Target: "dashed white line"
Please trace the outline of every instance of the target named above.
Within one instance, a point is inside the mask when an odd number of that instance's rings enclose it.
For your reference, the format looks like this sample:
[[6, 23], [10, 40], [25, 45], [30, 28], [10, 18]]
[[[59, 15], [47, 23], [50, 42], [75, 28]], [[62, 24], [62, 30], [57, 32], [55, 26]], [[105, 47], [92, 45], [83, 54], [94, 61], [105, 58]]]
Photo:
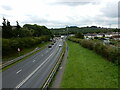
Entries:
[[[33, 77], [33, 74], [39, 70], [43, 64], [47, 62], [50, 57], [55, 53], [57, 52], [53, 52], [45, 61], [41, 64], [30, 74], [20, 83], [14, 88], [18, 88], [16, 89], [20, 88], [32, 75]], [[57, 51], [59, 49], [58, 47]], [[57, 47], [57, 46], [56, 45], [56, 47]], [[43, 54], [42, 55], [43, 57]]]
[[36, 60], [33, 60], [34, 63]]
[[48, 61], [48, 59], [55, 53], [52, 53], [46, 60], [35, 69], [32, 73], [27, 76], [29, 77], [27, 77], [19, 84], [14, 88], [19, 88], [32, 76], [35, 72], [39, 70], [42, 65]]
[[22, 70], [21, 68], [20, 70], [16, 72], [16, 74], [20, 73]]

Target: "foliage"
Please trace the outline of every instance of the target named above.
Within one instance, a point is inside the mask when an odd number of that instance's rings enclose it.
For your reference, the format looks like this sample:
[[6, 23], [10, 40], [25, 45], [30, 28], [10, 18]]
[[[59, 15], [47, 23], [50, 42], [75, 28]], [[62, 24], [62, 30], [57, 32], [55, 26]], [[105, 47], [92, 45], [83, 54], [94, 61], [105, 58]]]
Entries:
[[98, 39], [98, 37], [94, 37], [94, 39]]
[[38, 44], [43, 43], [41, 42], [50, 40], [50, 36], [46, 35], [48, 36], [35, 37], [31, 37], [17, 38], [6, 39], [2, 39], [2, 54], [3, 56], [10, 53], [16, 53], [17, 52], [17, 48], [20, 48], [21, 50], [25, 48], [29, 48]]
[[79, 32], [80, 33], [76, 33], [75, 36], [77, 38], [79, 38], [84, 39], [84, 35], [83, 34]]
[[43, 26], [35, 25], [37, 24], [32, 25], [28, 24], [26, 24], [22, 27], [28, 29], [29, 30], [33, 30], [33, 34], [32, 35], [36, 37], [38, 37], [44, 35], [48, 35], [52, 36], [52, 34], [49, 29], [46, 28], [48, 27]]
[[68, 56], [68, 60], [66, 64], [65, 72], [63, 76], [61, 84], [61, 88], [118, 88], [119, 83], [118, 82], [118, 66], [114, 65], [114, 64], [109, 62], [105, 59], [99, 55], [98, 55], [92, 51], [82, 47], [79, 44], [68, 41], [67, 44], [68, 42], [69, 51]]
[[80, 43], [80, 45], [84, 47], [94, 51], [98, 54], [99, 54], [104, 57], [108, 60], [118, 65], [119, 64], [120, 66], [120, 62], [118, 62], [120, 59], [120, 50], [117, 49], [119, 48], [114, 48], [111, 46], [104, 45], [104, 44], [100, 42], [96, 42], [92, 40], [88, 40], [75, 38], [74, 37], [70, 37], [67, 39], [75, 42]]
[[57, 35], [61, 34], [60, 35], [74, 34], [79, 33], [79, 32], [84, 34], [87, 33], [100, 33], [113, 32], [119, 32], [120, 30], [120, 29], [115, 28], [117, 29], [102, 28], [104, 27], [90, 26], [92, 27], [73, 27], [59, 28], [53, 29], [53, 28], [49, 30], [54, 34]]
[[17, 24], [16, 26], [11, 26], [9, 21], [7, 21], [7, 23], [5, 18], [3, 18], [3, 22], [2, 25], [3, 23], [2, 30], [3, 38], [9, 38], [24, 37], [32, 37], [30, 36], [38, 37], [43, 35], [47, 35], [51, 36], [52, 39], [53, 37], [53, 36], [49, 29], [47, 27], [38, 25], [36, 24], [32, 25], [30, 24], [26, 24], [22, 27], [21, 28], [18, 22], [19, 21], [15, 21], [18, 23]]

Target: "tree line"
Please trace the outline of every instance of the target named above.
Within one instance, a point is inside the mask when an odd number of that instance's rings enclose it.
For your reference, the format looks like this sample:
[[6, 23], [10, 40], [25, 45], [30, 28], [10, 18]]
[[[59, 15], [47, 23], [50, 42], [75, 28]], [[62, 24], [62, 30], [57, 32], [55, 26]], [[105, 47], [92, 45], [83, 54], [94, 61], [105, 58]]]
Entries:
[[19, 38], [24, 37], [39, 37], [44, 35], [48, 35], [52, 37], [53, 37], [52, 33], [51, 32], [47, 27], [38, 25], [37, 24], [31, 25], [32, 24], [27, 24], [23, 25], [23, 27], [20, 26], [18, 22], [19, 21], [16, 21], [17, 25], [15, 26], [11, 26], [10, 22], [4, 18], [3, 17], [3, 21], [2, 25], [3, 23], [2, 30], [2, 37], [5, 38], [12, 38], [21, 37]]
[[110, 28], [106, 28], [94, 26], [88, 27], [89, 26], [85, 27], [71, 27], [59, 28], [53, 29], [53, 28], [49, 30], [52, 32], [56, 35], [60, 35], [73, 34], [79, 33], [79, 32], [84, 34], [89, 33], [101, 33], [114, 32], [120, 32], [120, 29], [115, 28], [115, 29]]
[[26, 48], [30, 48], [37, 45], [50, 40], [50, 38], [53, 38], [53, 34], [51, 32], [46, 26], [42, 26], [35, 24], [34, 25], [28, 24], [23, 25], [23, 27], [20, 26], [17, 20], [16, 23], [17, 23], [16, 26], [12, 26], [9, 21], [4, 18], [3, 17], [2, 36], [2, 56], [5, 57], [9, 55], [17, 53], [17, 49], [20, 48], [22, 50], [24, 50]]
[[120, 50], [117, 49], [119, 48], [115, 48], [109, 45], [105, 45], [101, 42], [92, 40], [87, 40], [74, 37], [69, 37], [68, 40], [78, 43], [82, 46], [82, 47], [87, 48], [90, 50], [91, 50], [100, 55], [107, 59], [109, 61], [117, 65], [120, 65], [120, 60], [119, 62], [120, 56]]

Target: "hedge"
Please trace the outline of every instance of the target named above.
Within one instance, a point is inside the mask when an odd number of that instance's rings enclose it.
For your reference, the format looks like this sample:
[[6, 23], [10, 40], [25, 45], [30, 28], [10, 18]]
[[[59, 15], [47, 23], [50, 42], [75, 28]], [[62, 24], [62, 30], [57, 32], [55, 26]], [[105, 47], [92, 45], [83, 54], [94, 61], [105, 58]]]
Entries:
[[102, 56], [108, 60], [118, 65], [120, 65], [120, 60], [119, 62], [120, 58], [120, 50], [117, 49], [119, 48], [113, 48], [113, 47], [109, 45], [105, 45], [101, 42], [96, 42], [92, 40], [79, 39], [74, 37], [69, 37], [68, 40], [78, 43], [82, 46], [82, 47], [87, 48], [91, 50], [92, 50], [98, 54]]
[[25, 48], [29, 48], [38, 44], [42, 43], [44, 41], [45, 42], [51, 39], [50, 38], [49, 36], [42, 36], [40, 37], [31, 37], [19, 38], [5, 39], [3, 37], [2, 42], [2, 54], [3, 56], [10, 53], [15, 53], [17, 50], [17, 48], [21, 48], [21, 49]]

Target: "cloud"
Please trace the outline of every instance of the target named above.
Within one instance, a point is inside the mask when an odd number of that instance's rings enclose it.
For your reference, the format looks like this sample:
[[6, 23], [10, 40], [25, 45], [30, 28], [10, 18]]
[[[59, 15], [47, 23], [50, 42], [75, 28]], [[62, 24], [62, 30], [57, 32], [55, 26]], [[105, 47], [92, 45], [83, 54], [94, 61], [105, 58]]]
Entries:
[[[117, 26], [117, 2], [114, 2], [118, 0], [111, 0], [75, 0], [39, 0], [9, 0], [9, 2], [5, 0], [3, 0], [0, 4], [0, 13], [1, 19], [4, 15], [6, 19], [8, 19], [11, 23], [11, 25], [16, 24], [15, 21], [18, 20], [21, 25], [23, 25], [27, 23], [32, 24], [37, 24], [44, 25], [48, 27], [64, 27], [67, 25], [74, 25], [78, 26], [89, 25], [108, 26], [110, 23], [114, 25], [116, 28], [115, 23]], [[0, 23], [1, 25], [1, 21]]]
[[103, 14], [107, 17], [113, 18], [117, 18], [118, 16], [118, 2], [108, 2], [101, 10], [102, 13], [103, 11]]
[[1, 7], [5, 10], [9, 10], [7, 11], [12, 10], [12, 7], [11, 7], [7, 5], [2, 5]]
[[22, 23], [35, 23], [33, 24], [38, 23], [40, 24], [48, 22], [48, 20], [40, 17], [36, 15], [26, 15], [26, 17], [23, 22], [22, 20]]
[[90, 3], [92, 2], [57, 2], [52, 4], [57, 5], [61, 5], [59, 4], [63, 5], [74, 6], [76, 6], [88, 4], [96, 4], [94, 2]]
[[57, 5], [61, 5], [74, 6], [84, 5], [89, 4], [99, 4], [99, 1], [97, 0], [98, 1], [94, 0], [55, 0], [54, 2], [50, 2], [50, 4]]

